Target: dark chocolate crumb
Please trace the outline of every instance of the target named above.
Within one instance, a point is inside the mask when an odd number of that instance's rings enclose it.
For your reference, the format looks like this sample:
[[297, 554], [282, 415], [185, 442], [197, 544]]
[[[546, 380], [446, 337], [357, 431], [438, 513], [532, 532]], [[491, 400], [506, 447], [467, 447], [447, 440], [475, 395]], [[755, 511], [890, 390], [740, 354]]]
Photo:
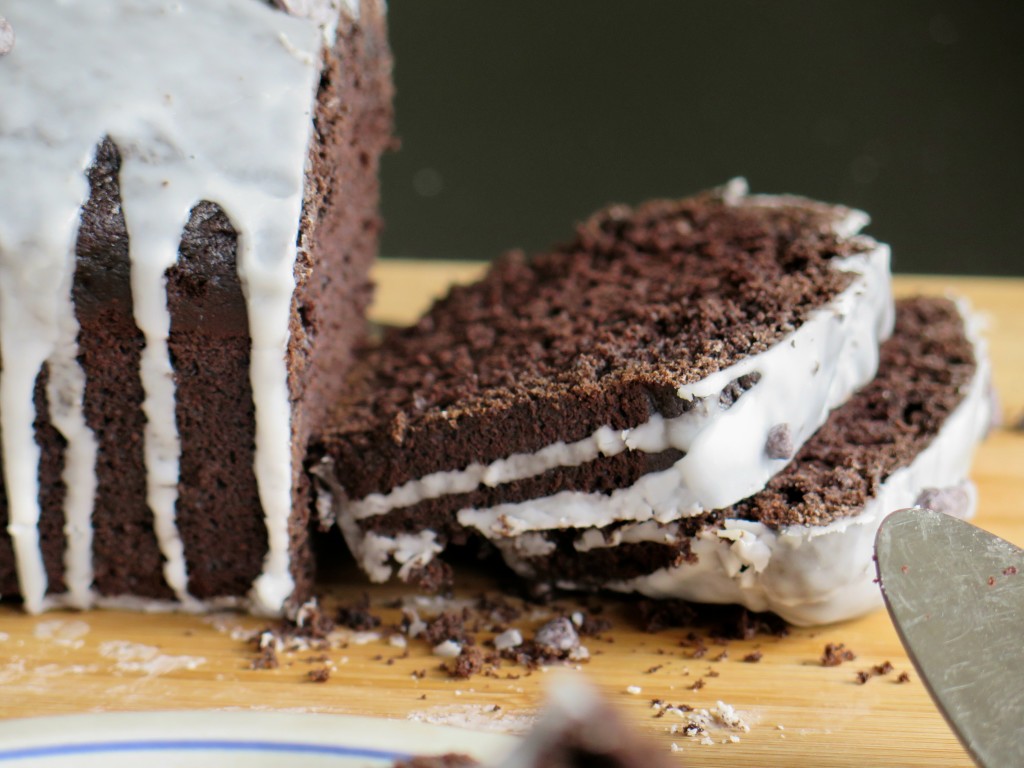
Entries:
[[886, 675], [894, 671], [894, 668], [890, 661], [887, 660], [880, 664], [872, 666], [869, 670], [862, 670], [857, 673], [856, 682], [863, 685], [872, 677]]
[[364, 593], [361, 598], [350, 605], [340, 608], [337, 615], [337, 621], [341, 625], [355, 631], [370, 631], [381, 625], [380, 617], [370, 612], [370, 602], [369, 595]]
[[428, 623], [423, 633], [423, 637], [432, 647], [449, 640], [464, 646], [474, 644], [475, 640], [469, 635], [466, 624], [470, 619], [468, 608], [460, 612], [445, 611]]
[[772, 459], [788, 459], [792, 458], [796, 450], [789, 425], [784, 423], [773, 426], [769, 431], [765, 445], [765, 452], [768, 457]]
[[763, 652], [756, 650], [744, 656], [742, 660], [747, 663], [756, 663], [760, 662], [763, 657]]
[[905, 671], [902, 671], [895, 680], [896, 683], [901, 684], [909, 683], [911, 680], [909, 673]]
[[743, 394], [757, 383], [761, 377], [761, 373], [754, 372], [740, 377], [729, 383], [721, 392], [719, 398], [719, 407], [724, 410], [729, 409]]
[[820, 665], [828, 667], [837, 666], [846, 661], [852, 661], [857, 657], [851, 649], [846, 648], [845, 644], [841, 643], [829, 643], [825, 646]]
[[602, 634], [609, 631], [614, 627], [610, 620], [603, 618], [597, 618], [587, 613], [583, 613], [583, 620], [576, 629], [581, 637], [598, 637]]
[[439, 594], [449, 592], [454, 584], [454, 572], [450, 565], [440, 559], [434, 559], [425, 565], [411, 569], [406, 580], [425, 592], [432, 594]]
[[1017, 575], [1018, 571], [1017, 567], [1012, 565], [1003, 569], [1002, 573], [1007, 576], [1012, 575]]
[[703, 678], [698, 678], [694, 683], [689, 686], [690, 690], [697, 691], [703, 688], [707, 684]]
[[324, 683], [329, 680], [331, 673], [329, 667], [322, 667], [314, 670], [309, 670], [307, 674], [309, 681], [315, 683]]
[[274, 646], [270, 645], [263, 648], [255, 658], [250, 663], [250, 669], [259, 670], [277, 669], [280, 665], [277, 653]]
[[662, 664], [657, 664], [645, 670], [643, 674], [652, 674], [662, 669], [665, 666]]
[[459, 656], [452, 662], [443, 666], [450, 677], [461, 679], [467, 679], [476, 674], [484, 671], [485, 667], [494, 665], [497, 661], [497, 656], [493, 654], [486, 654], [477, 647], [464, 647]]

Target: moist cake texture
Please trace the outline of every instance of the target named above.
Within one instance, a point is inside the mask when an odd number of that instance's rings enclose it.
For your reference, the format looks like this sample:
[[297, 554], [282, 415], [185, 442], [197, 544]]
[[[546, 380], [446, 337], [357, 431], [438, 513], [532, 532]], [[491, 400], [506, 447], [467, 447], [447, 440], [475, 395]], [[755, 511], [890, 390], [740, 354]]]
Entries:
[[[970, 319], [949, 299], [917, 298], [898, 302], [895, 334], [882, 347], [878, 376], [840, 407], [761, 492], [732, 506], [684, 521], [662, 525], [655, 522], [547, 532], [494, 540], [512, 567], [525, 576], [571, 588], [605, 588], [708, 602], [739, 602], [754, 610], [772, 610], [797, 625], [849, 619], [879, 605], [871, 556], [875, 530], [887, 512], [917, 504], [932, 504], [935, 497], [960, 500], [942, 511], [968, 518], [973, 513], [974, 491], [967, 478], [973, 451], [988, 425], [988, 364]], [[947, 487], [955, 493], [936, 494]]]
[[18, 38], [15, 48], [0, 60], [0, 167], [5, 168], [0, 193], [0, 413], [4, 470], [0, 501], [0, 595], [19, 595], [31, 612], [53, 605], [119, 604], [187, 608], [239, 603], [273, 614], [307, 595], [313, 578], [309, 534], [310, 487], [302, 464], [362, 336], [370, 291], [367, 273], [377, 245], [378, 157], [391, 138], [390, 73], [382, 1], [315, 2], [120, 0], [11, 0], [3, 10]]
[[878, 343], [892, 328], [887, 248], [857, 233], [866, 220], [863, 214], [798, 198], [748, 195], [741, 181], [689, 199], [608, 208], [581, 225], [571, 243], [530, 259], [514, 253], [497, 263], [479, 283], [454, 290], [411, 328], [392, 331], [360, 366], [324, 444], [325, 460], [336, 465], [341, 526], [364, 568], [376, 579], [387, 578], [395, 564], [407, 577], [468, 531], [507, 536], [551, 527], [605, 525], [625, 519], [670, 521], [733, 503], [760, 489], [835, 407], [876, 372]]

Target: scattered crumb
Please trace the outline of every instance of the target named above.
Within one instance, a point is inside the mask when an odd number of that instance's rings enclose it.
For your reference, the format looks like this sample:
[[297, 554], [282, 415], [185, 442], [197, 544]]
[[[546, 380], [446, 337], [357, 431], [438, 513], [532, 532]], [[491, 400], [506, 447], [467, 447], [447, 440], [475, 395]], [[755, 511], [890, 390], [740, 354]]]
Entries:
[[638, 695], [642, 693], [642, 687], [634, 685], [631, 685], [626, 688], [626, 693], [632, 695]]
[[337, 622], [342, 626], [352, 630], [362, 632], [374, 630], [381, 625], [381, 618], [370, 611], [370, 602], [369, 595], [364, 593], [360, 599], [349, 605], [339, 608], [337, 615]]
[[497, 658], [490, 654], [485, 654], [477, 647], [465, 647], [452, 664], [443, 666], [452, 678], [467, 679], [489, 667], [493, 668], [497, 662]]
[[309, 681], [315, 683], [325, 683], [329, 680], [331, 673], [329, 667], [322, 667], [314, 670], [309, 670], [307, 674]]
[[422, 634], [425, 640], [432, 646], [436, 646], [446, 641], [451, 641], [463, 646], [472, 644], [466, 624], [470, 617], [468, 607], [459, 612], [448, 610], [443, 611], [434, 619], [428, 622], [424, 628]]
[[895, 670], [890, 661], [887, 660], [880, 664], [872, 666], [869, 670], [858, 671], [855, 679], [857, 683], [863, 685], [873, 677], [887, 675]]
[[828, 667], [837, 666], [846, 661], [851, 661], [856, 659], [855, 653], [850, 649], [846, 648], [845, 643], [829, 643], [825, 646], [820, 665]]
[[276, 650], [273, 645], [269, 645], [263, 648], [257, 656], [250, 661], [249, 668], [255, 670], [266, 670], [279, 668], [280, 664]]
[[742, 660], [747, 663], [756, 663], [760, 662], [763, 657], [763, 652], [756, 650], [744, 656]]
[[911, 682], [911, 679], [909, 673], [905, 671], [902, 671], [894, 681], [899, 684], [903, 684]]

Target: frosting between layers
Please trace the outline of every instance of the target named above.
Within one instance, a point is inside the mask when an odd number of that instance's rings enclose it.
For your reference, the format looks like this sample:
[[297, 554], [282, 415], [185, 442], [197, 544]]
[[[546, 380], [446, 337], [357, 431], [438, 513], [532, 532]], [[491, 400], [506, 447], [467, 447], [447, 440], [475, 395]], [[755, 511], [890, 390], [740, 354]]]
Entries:
[[83, 373], [76, 361], [78, 332], [70, 291], [80, 210], [89, 195], [84, 173], [100, 140], [109, 135], [122, 153], [120, 184], [129, 237], [135, 322], [147, 339], [140, 373], [145, 391], [147, 489], [168, 583], [185, 608], [199, 606], [188, 594], [183, 547], [175, 522], [180, 447], [175, 416], [173, 373], [166, 346], [170, 320], [165, 295], [166, 270], [176, 262], [181, 234], [193, 205], [204, 199], [221, 205], [238, 233], [238, 271], [247, 303], [252, 346], [251, 379], [256, 415], [255, 472], [268, 530], [269, 552], [251, 596], [255, 609], [277, 613], [294, 587], [289, 568], [288, 527], [291, 505], [290, 405], [285, 357], [294, 280], [293, 271], [323, 37], [332, 33], [341, 5], [330, 2], [334, 22], [321, 29], [315, 21], [293, 17], [251, 0], [7, 0], [3, 11], [18, 35], [18, 45], [0, 64], [0, 176], [9, 180], [0, 203], [0, 411], [11, 536], [26, 610], [38, 611], [48, 606], [47, 583], [39, 547], [38, 450], [34, 437], [33, 388], [43, 364], [50, 364], [52, 421], [67, 441], [65, 514], [68, 538], [65, 602], [84, 607], [92, 601], [91, 518], [97, 442], [82, 417]]
[[[923, 489], [964, 484], [969, 496], [968, 518], [973, 512], [975, 497], [973, 486], [966, 481], [976, 443], [984, 436], [989, 424], [989, 364], [974, 320], [967, 318], [968, 334], [976, 349], [977, 369], [965, 397], [948, 418], [930, 444], [907, 465], [894, 471], [858, 515], [833, 521], [825, 526], [791, 525], [774, 531], [760, 522], [734, 519], [725, 520], [721, 529], [705, 530], [690, 540], [696, 562], [661, 569], [650, 574], [604, 585], [611, 590], [641, 593], [654, 598], [673, 598], [712, 603], [739, 603], [754, 611], [773, 611], [794, 625], [824, 624], [856, 617], [881, 605], [881, 595], [874, 581], [873, 550], [875, 534], [884, 516], [898, 509], [913, 506]], [[624, 528], [606, 541], [600, 530], [583, 531], [575, 544], [579, 551], [631, 541], [679, 541], [676, 526], [647, 522]], [[522, 575], [531, 576], [530, 558], [544, 555], [534, 540], [494, 539], [509, 565]], [[562, 588], [580, 588], [572, 582], [558, 582]]]
[[[390, 577], [388, 557], [397, 546], [389, 536], [359, 531], [357, 521], [432, 498], [471, 491], [481, 484], [492, 486], [633, 449], [654, 453], [674, 448], [687, 454], [670, 469], [645, 475], [632, 485], [609, 494], [566, 491], [548, 497], [482, 509], [467, 508], [457, 511], [458, 522], [489, 537], [505, 538], [529, 531], [570, 527], [599, 527], [623, 520], [656, 520], [664, 522], [730, 505], [758, 491], [789, 459], [771, 459], [764, 447], [774, 426], [786, 423], [796, 449], [826, 420], [828, 413], [876, 374], [880, 342], [891, 333], [894, 316], [887, 245], [878, 245], [869, 251], [837, 261], [836, 267], [857, 274], [851, 284], [829, 304], [813, 312], [798, 329], [766, 351], [744, 359], [697, 382], [679, 388], [677, 395], [697, 404], [683, 415], [668, 419], [656, 415], [643, 425], [619, 432], [603, 426], [587, 439], [570, 444], [555, 443], [533, 454], [517, 454], [487, 465], [474, 464], [460, 471], [435, 473], [402, 485], [387, 494], [375, 494], [342, 505], [339, 515], [347, 541], [365, 570], [380, 581]], [[719, 394], [735, 379], [756, 372], [761, 378], [725, 411], [718, 406]], [[850, 233], [865, 220], [858, 213], [836, 227]], [[437, 549], [434, 539], [426, 549]]]

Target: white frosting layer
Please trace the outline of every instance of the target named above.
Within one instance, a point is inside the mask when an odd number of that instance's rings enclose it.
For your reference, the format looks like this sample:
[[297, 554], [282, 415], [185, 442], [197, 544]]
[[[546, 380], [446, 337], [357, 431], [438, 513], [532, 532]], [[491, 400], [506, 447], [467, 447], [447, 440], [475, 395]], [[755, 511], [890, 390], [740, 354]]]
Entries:
[[[251, 381], [256, 413], [255, 470], [270, 543], [264, 569], [254, 585], [252, 599], [256, 609], [277, 613], [294, 587], [289, 568], [287, 525], [291, 507], [290, 403], [285, 362], [297, 237], [323, 34], [317, 22], [284, 14], [253, 0], [5, 0], [3, 11], [19, 38], [14, 50], [0, 60], [0, 202], [0, 411], [5, 479], [22, 596], [29, 611], [42, 609], [47, 586], [38, 539], [38, 449], [34, 437], [33, 387], [42, 365], [50, 363], [52, 420], [67, 440], [68, 601], [78, 606], [90, 603], [92, 498], [95, 487], [95, 440], [80, 413], [85, 377], [75, 361], [77, 328], [70, 296], [79, 211], [89, 194], [85, 174], [99, 142], [108, 135], [120, 149], [123, 209], [129, 234], [135, 321], [147, 340], [140, 372], [145, 391], [147, 488], [168, 582], [180, 602], [190, 607], [183, 547], [175, 522], [179, 454], [173, 374], [167, 350], [166, 270], [176, 262], [181, 234], [193, 206], [204, 199], [221, 205], [238, 233], [238, 271], [247, 303], [252, 346]], [[332, 34], [340, 5], [330, 2], [334, 20], [323, 28]]]
[[[668, 522], [730, 505], [757, 492], [789, 459], [772, 458], [765, 449], [769, 434], [776, 425], [785, 424], [796, 449], [826, 420], [828, 413], [874, 376], [878, 363], [878, 346], [890, 334], [894, 318], [887, 245], [876, 245], [866, 252], [836, 261], [836, 268], [853, 273], [852, 283], [829, 304], [811, 313], [801, 326], [767, 351], [745, 358], [694, 383], [678, 387], [677, 396], [695, 404], [689, 411], [670, 420], [657, 415], [636, 428], [619, 431], [604, 426], [576, 444], [554, 443], [533, 454], [516, 454], [489, 464], [473, 464], [459, 471], [433, 473], [383, 493], [344, 503], [338, 513], [349, 544], [367, 572], [382, 580], [391, 575], [387, 562], [394, 540], [374, 534], [363, 539], [354, 522], [433, 498], [472, 491], [480, 484], [493, 486], [635, 449], [655, 453], [674, 448], [686, 454], [668, 470], [644, 476], [631, 486], [608, 494], [567, 491], [543, 498], [480, 509], [461, 509], [457, 514], [459, 524], [479, 530], [487, 537], [506, 538], [541, 529], [600, 527], [625, 520]], [[789, 197], [744, 197], [745, 185], [738, 181], [728, 186], [726, 198], [736, 204], [770, 206], [816, 204]], [[728, 409], [719, 407], [719, 394], [734, 380], [756, 372], [761, 378]], [[838, 211], [834, 231], [852, 237], [868, 220], [862, 212]]]
[[[885, 516], [898, 509], [913, 506], [923, 489], [947, 487], [965, 482], [975, 447], [988, 428], [990, 403], [988, 395], [989, 363], [972, 321], [969, 325], [978, 360], [978, 369], [963, 399], [928, 446], [910, 464], [893, 472], [859, 514], [821, 526], [792, 525], [774, 531], [761, 523], [727, 519], [722, 530], [702, 532], [690, 542], [698, 561], [656, 571], [652, 574], [605, 585], [611, 590], [637, 592], [656, 598], [678, 598], [696, 602], [741, 604], [755, 611], [773, 611], [795, 625], [824, 624], [856, 617], [881, 605], [881, 595], [874, 582], [873, 549], [876, 530]], [[652, 521], [623, 528], [606, 541], [599, 530], [582, 531], [576, 545], [580, 551], [631, 541], [678, 541], [678, 532], [674, 524], [662, 525]], [[494, 541], [513, 568], [525, 576], [532, 575], [529, 559], [537, 544], [529, 541], [524, 549], [516, 538]], [[973, 485], [967, 484], [970, 494], [970, 515], [974, 506]], [[575, 589], [576, 585], [565, 581], [558, 586]]]

